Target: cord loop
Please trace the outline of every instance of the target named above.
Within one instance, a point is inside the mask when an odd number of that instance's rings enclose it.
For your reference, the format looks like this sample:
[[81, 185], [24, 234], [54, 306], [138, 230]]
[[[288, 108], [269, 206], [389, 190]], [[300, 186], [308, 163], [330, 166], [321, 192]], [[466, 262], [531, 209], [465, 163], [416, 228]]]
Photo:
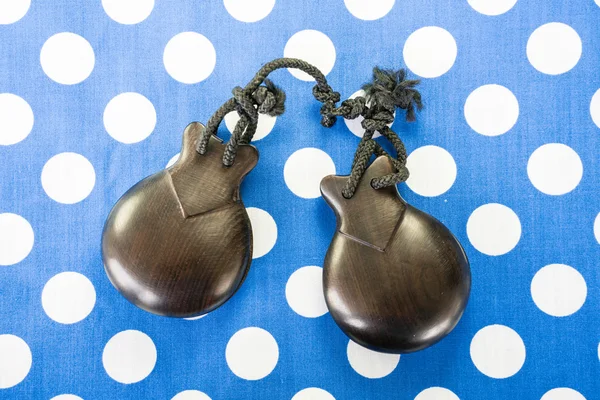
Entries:
[[[332, 89], [327, 82], [325, 77], [317, 68], [302, 60], [289, 58], [280, 58], [265, 64], [245, 88], [235, 87], [232, 92], [233, 97], [223, 104], [209, 119], [206, 129], [197, 141], [197, 153], [205, 154], [210, 136], [216, 135], [218, 127], [227, 113], [237, 111], [240, 117], [226, 145], [223, 157], [223, 165], [232, 166], [239, 146], [250, 143], [256, 131], [259, 113], [274, 116], [281, 115], [284, 111], [285, 93], [266, 78], [274, 70], [282, 68], [294, 68], [302, 70], [312, 76], [317, 83], [312, 90], [314, 97], [323, 104], [320, 109], [321, 124], [326, 127], [334, 126], [338, 115], [348, 119], [354, 119], [360, 116], [365, 117], [361, 124], [365, 131], [356, 151], [350, 175], [342, 191], [344, 198], [352, 198], [370, 162], [372, 156], [387, 156], [394, 166], [394, 172], [381, 177], [373, 178], [370, 183], [373, 188], [378, 189], [394, 185], [406, 180], [409, 175], [406, 165], [406, 150], [402, 141], [388, 126], [394, 122], [394, 113], [397, 108], [406, 110], [406, 121], [415, 121], [415, 109], [420, 110], [422, 106], [420, 93], [414, 87], [420, 82], [416, 80], [406, 80], [406, 70], [393, 71], [374, 68], [372, 82], [364, 85], [365, 95], [343, 101], [339, 107], [335, 106], [340, 100], [340, 94]], [[395, 158], [386, 152], [373, 138], [374, 132], [378, 132], [392, 144], [396, 152]]]

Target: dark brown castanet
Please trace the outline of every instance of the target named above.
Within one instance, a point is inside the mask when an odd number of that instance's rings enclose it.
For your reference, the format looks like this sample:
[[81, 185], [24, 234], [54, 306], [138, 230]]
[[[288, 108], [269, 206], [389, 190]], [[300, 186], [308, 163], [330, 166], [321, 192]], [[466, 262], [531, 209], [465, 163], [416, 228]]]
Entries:
[[258, 160], [258, 151], [251, 145], [239, 146], [235, 164], [230, 167], [223, 166], [222, 159], [225, 146], [219, 138], [211, 136], [206, 154], [199, 155], [194, 147], [205, 126], [195, 121], [185, 129], [180, 157], [174, 165], [139, 182], [125, 193], [114, 206], [106, 221], [102, 238], [102, 252], [106, 273], [117, 290], [132, 303], [145, 310], [156, 314], [177, 317], [194, 317], [210, 312], [224, 303], [236, 292], [248, 272], [252, 258], [252, 233], [249, 218], [240, 196], [239, 187], [242, 180], [254, 167]]
[[353, 197], [349, 199], [343, 198], [342, 189], [348, 176], [328, 176], [321, 181], [321, 191], [324, 198], [336, 214], [337, 228], [325, 258], [323, 283], [326, 302], [332, 317], [345, 334], [360, 345], [380, 352], [407, 353], [423, 349], [436, 343], [453, 329], [463, 314], [470, 293], [471, 277], [468, 259], [461, 245], [451, 232], [438, 220], [406, 203], [399, 194], [395, 186], [374, 190], [370, 184], [371, 179], [393, 173], [393, 166], [387, 157], [381, 155], [367, 169]]

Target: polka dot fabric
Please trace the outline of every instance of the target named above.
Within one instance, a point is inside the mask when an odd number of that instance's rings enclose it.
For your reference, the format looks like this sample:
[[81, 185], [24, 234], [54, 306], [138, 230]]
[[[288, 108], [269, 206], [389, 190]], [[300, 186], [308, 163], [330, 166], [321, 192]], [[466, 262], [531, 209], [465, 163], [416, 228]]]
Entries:
[[[259, 0], [188, 1], [120, 0], [67, 1], [13, 0], [0, 3], [0, 138], [0, 398], [74, 400], [110, 399], [222, 400], [227, 399], [306, 400], [407, 399], [425, 400], [510, 399], [580, 400], [597, 398], [600, 345], [599, 317], [600, 201], [600, 2], [594, 1], [463, 0], [450, 2]], [[278, 71], [271, 78], [287, 92], [287, 112], [278, 118], [262, 118], [254, 142], [262, 157], [241, 188], [253, 227], [254, 259], [245, 283], [229, 303], [201, 318], [171, 319], [148, 314], [129, 303], [108, 282], [101, 260], [100, 241], [103, 223], [116, 200], [135, 183], [178, 159], [183, 128], [192, 120], [204, 121], [229, 97], [232, 87], [245, 84], [263, 63], [283, 55], [301, 57], [319, 66], [344, 99], [357, 93], [375, 65], [392, 68], [406, 66], [420, 80], [425, 106], [416, 123], [406, 124], [400, 111], [392, 126], [406, 142], [411, 178], [398, 189], [406, 201], [443, 221], [462, 243], [473, 267], [472, 295], [462, 321], [446, 339], [424, 351], [400, 356], [374, 352], [349, 341], [332, 320], [322, 293], [323, 260], [337, 222], [321, 197], [318, 183], [325, 174], [347, 174], [362, 131], [358, 121], [340, 121], [329, 131], [319, 125], [318, 105], [310, 94], [312, 79], [296, 71]], [[229, 115], [218, 133], [227, 139], [237, 118]]]

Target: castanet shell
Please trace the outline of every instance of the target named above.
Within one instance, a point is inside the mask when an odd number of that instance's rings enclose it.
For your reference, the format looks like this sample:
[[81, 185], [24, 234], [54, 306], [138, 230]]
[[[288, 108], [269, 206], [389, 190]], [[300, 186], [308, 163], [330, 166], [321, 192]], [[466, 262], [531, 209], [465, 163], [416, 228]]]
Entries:
[[239, 185], [246, 174], [251, 171], [258, 161], [258, 151], [252, 146], [240, 146], [235, 164], [226, 168], [221, 161], [225, 145], [217, 138], [211, 136], [206, 154], [200, 156], [195, 149], [195, 144], [204, 127], [199, 123], [192, 123], [185, 129], [181, 156], [174, 165], [137, 183], [120, 198], [108, 216], [102, 235], [102, 254], [106, 273], [117, 290], [132, 303], [145, 310], [160, 315], [179, 317], [190, 317], [205, 314], [220, 306], [232, 296], [244, 280], [252, 259], [252, 234], [250, 222], [239, 193]]
[[400, 196], [395, 186], [376, 190], [370, 184], [371, 179], [394, 172], [388, 157], [383, 156], [376, 159], [368, 168], [360, 182], [355, 194], [351, 199], [344, 198], [341, 193], [348, 176], [328, 176], [321, 181], [321, 193], [337, 216], [337, 228], [325, 259], [323, 284], [325, 299], [332, 317], [345, 334], [358, 344], [376, 351], [392, 353], [407, 353], [421, 350], [438, 342], [456, 326], [466, 307], [471, 287], [471, 277], [468, 259], [459, 242], [443, 224], [431, 216], [407, 204]]

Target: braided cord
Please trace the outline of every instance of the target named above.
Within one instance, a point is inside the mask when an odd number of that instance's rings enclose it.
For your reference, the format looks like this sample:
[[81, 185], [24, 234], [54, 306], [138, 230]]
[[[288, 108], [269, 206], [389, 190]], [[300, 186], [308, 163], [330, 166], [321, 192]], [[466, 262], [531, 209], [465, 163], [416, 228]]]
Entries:
[[[415, 121], [415, 109], [420, 110], [422, 106], [420, 93], [413, 88], [420, 82], [416, 80], [406, 80], [406, 70], [391, 71], [374, 68], [373, 81], [363, 86], [366, 95], [343, 101], [338, 108], [335, 104], [340, 101], [340, 94], [330, 87], [324, 75], [314, 66], [300, 59], [288, 58], [279, 58], [264, 65], [244, 88], [236, 87], [232, 90], [233, 97], [225, 102], [210, 118], [204, 131], [197, 142], [197, 153], [206, 154], [209, 139], [211, 135], [217, 135], [218, 126], [229, 112], [237, 111], [240, 117], [226, 146], [223, 156], [223, 165], [230, 166], [234, 163], [238, 146], [250, 143], [256, 131], [259, 113], [274, 116], [281, 115], [284, 111], [285, 93], [266, 78], [270, 73], [280, 68], [292, 68], [301, 70], [314, 78], [317, 84], [313, 87], [313, 96], [323, 104], [320, 110], [321, 124], [326, 128], [334, 125], [338, 116], [348, 119], [354, 119], [360, 116], [364, 117], [362, 123], [365, 133], [356, 150], [350, 175], [342, 191], [343, 196], [348, 199], [352, 197], [373, 156], [387, 155], [394, 167], [395, 172], [371, 180], [371, 186], [376, 189], [394, 185], [407, 180], [409, 172], [406, 168], [406, 150], [403, 143], [394, 131], [387, 126], [394, 121], [394, 112], [396, 108], [405, 109], [407, 121]], [[372, 138], [376, 131], [391, 142], [397, 154], [397, 158], [392, 157]]]

